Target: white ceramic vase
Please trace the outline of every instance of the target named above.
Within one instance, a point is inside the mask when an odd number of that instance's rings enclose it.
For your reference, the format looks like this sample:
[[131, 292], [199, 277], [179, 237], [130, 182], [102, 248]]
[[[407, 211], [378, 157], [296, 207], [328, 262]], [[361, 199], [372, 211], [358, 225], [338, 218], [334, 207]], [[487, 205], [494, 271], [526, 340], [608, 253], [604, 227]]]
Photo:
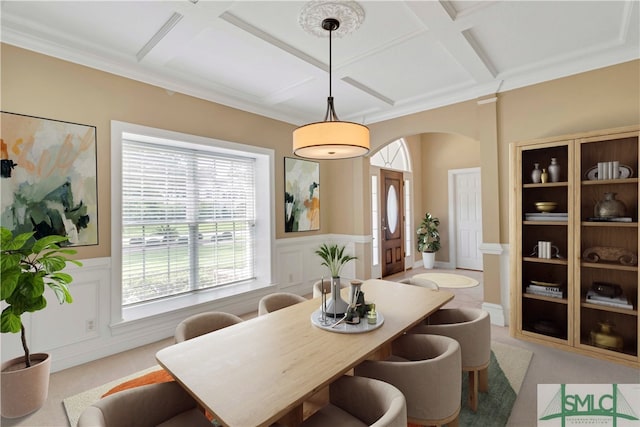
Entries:
[[435, 264], [435, 252], [422, 252], [423, 263], [425, 268], [429, 269], [433, 269]]
[[560, 178], [560, 166], [557, 162], [557, 158], [552, 158], [550, 164], [547, 169], [549, 176], [550, 182], [559, 182]]
[[532, 171], [531, 177], [532, 179], [532, 183], [540, 183], [541, 181], [541, 174], [542, 172], [539, 167], [539, 163], [534, 163], [534, 168]]

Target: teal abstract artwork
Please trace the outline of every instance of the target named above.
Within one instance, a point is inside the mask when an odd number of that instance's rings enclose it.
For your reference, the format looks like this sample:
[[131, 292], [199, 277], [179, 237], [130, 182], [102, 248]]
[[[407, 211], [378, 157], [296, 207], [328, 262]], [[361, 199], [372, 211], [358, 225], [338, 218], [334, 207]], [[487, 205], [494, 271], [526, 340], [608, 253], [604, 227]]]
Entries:
[[15, 233], [34, 232], [36, 238], [54, 234], [68, 237], [68, 246], [98, 245], [97, 200], [96, 127], [91, 126], [12, 113], [2, 112], [1, 120], [1, 224]]

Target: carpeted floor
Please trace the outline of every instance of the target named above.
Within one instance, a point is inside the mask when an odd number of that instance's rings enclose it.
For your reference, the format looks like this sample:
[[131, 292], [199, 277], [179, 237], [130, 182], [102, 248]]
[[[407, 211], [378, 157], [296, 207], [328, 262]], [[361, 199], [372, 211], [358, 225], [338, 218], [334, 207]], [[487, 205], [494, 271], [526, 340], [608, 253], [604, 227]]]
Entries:
[[[480, 393], [478, 412], [474, 414], [463, 404], [460, 416], [460, 426], [469, 426], [496, 427], [505, 426], [510, 415], [513, 404], [520, 389], [533, 354], [527, 350], [496, 342], [492, 342], [492, 355], [489, 370], [489, 393]], [[104, 394], [113, 388], [125, 382], [157, 370], [157, 365], [147, 369], [119, 379], [64, 399], [63, 403], [71, 426], [76, 427], [78, 419], [83, 410], [97, 400]], [[463, 389], [462, 396], [467, 397], [467, 378], [465, 374], [463, 382]]]

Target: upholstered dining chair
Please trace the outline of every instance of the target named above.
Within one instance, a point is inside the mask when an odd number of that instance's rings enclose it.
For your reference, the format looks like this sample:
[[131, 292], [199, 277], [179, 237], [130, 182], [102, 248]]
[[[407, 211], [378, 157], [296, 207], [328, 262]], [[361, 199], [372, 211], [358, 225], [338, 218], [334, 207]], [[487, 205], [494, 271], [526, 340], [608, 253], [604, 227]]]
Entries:
[[414, 333], [443, 335], [457, 340], [460, 344], [462, 355], [462, 370], [469, 373], [469, 391], [468, 402], [471, 409], [475, 412], [478, 406], [478, 391], [488, 392], [488, 368], [490, 360], [491, 346], [491, 330], [489, 313], [481, 309], [460, 307], [462, 308], [440, 309], [426, 319], [425, 323], [412, 328], [409, 332]]
[[259, 301], [258, 310], [258, 315], [261, 316], [269, 313], [307, 300], [306, 298], [296, 294], [285, 292], [277, 292], [265, 296]]
[[405, 334], [392, 343], [392, 355], [385, 361], [365, 361], [354, 368], [355, 375], [378, 379], [394, 385], [403, 393], [406, 399], [408, 422], [419, 425], [458, 426], [458, 418], [461, 407], [462, 373], [461, 368], [461, 353], [459, 344], [454, 339], [442, 336], [421, 334]]
[[423, 287], [436, 290], [439, 290], [439, 287], [437, 283], [431, 280], [418, 277], [414, 277], [403, 279], [399, 281], [401, 283], [414, 285]]
[[197, 407], [197, 403], [177, 382], [167, 382], [147, 385], [121, 391], [101, 399], [85, 409], [79, 418], [77, 427], [153, 427], [157, 426], [168, 427], [211, 427], [211, 422]]
[[[313, 293], [313, 298], [321, 297], [323, 288], [326, 294], [331, 292], [331, 278], [327, 278], [316, 281], [313, 285], [312, 289]], [[350, 281], [346, 279], [340, 278], [340, 287], [343, 288], [349, 287]]]
[[230, 313], [215, 311], [210, 311], [196, 314], [189, 317], [180, 322], [177, 326], [174, 334], [176, 342], [182, 342], [213, 331], [242, 322], [243, 319]]
[[329, 386], [329, 403], [313, 414], [302, 423], [302, 427], [319, 427], [338, 426], [342, 427], [357, 426], [392, 427], [407, 427], [407, 413], [405, 397], [397, 388], [390, 384], [374, 379], [344, 375]]

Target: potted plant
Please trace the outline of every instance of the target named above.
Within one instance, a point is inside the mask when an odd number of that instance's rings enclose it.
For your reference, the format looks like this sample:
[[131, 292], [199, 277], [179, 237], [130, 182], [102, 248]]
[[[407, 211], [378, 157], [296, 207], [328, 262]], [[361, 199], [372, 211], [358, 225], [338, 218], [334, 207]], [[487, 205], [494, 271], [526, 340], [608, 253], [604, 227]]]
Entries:
[[339, 246], [336, 244], [329, 245], [323, 244], [314, 252], [324, 260], [321, 264], [329, 269], [331, 276], [331, 290], [332, 295], [331, 299], [326, 305], [325, 310], [330, 315], [340, 316], [345, 314], [349, 304], [343, 300], [340, 295], [340, 273], [343, 266], [349, 261], [357, 259], [355, 256], [344, 254], [345, 246]]
[[424, 218], [417, 229], [417, 247], [418, 251], [422, 252], [424, 267], [430, 269], [434, 267], [435, 261], [435, 253], [441, 248], [440, 237], [438, 227], [440, 223], [439, 219], [427, 211]]
[[69, 261], [81, 267], [81, 262], [68, 259], [66, 255], [76, 254], [74, 249], [61, 248], [58, 244], [67, 241], [67, 237], [52, 235], [37, 239], [33, 239], [34, 232], [20, 234], [14, 237], [9, 229], [0, 227], [1, 279], [1, 300], [5, 303], [0, 319], [1, 333], [21, 333], [21, 339], [24, 355], [3, 363], [1, 371], [1, 415], [7, 418], [17, 418], [28, 414], [40, 408], [47, 398], [50, 367], [50, 356], [45, 353], [31, 354], [27, 342], [22, 316], [25, 312], [35, 312], [43, 309], [48, 305], [44, 294], [46, 285], [53, 290], [60, 304], [73, 302], [68, 287], [73, 277], [62, 271]]

